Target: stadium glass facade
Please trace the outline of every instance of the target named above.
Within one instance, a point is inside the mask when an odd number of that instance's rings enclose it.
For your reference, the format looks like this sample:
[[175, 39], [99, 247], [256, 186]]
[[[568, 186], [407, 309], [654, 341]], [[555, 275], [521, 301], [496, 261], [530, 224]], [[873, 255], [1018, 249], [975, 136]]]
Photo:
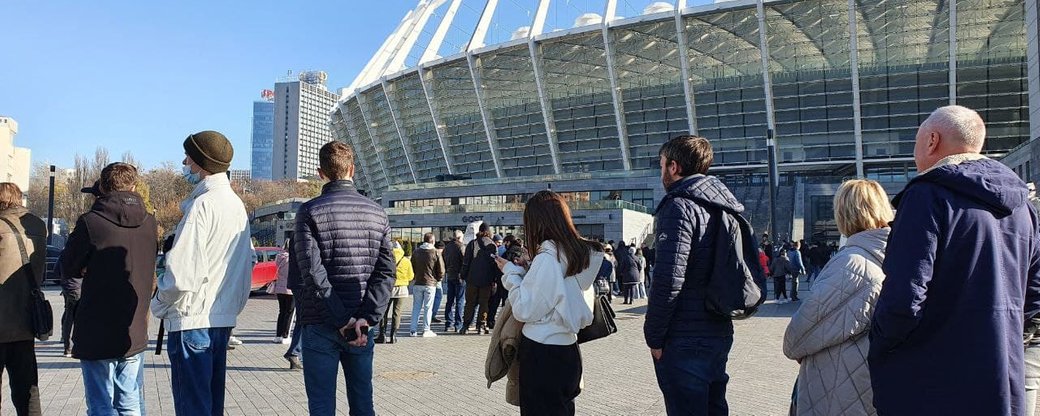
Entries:
[[[537, 183], [546, 174], [560, 181], [577, 174], [595, 178], [617, 173], [646, 178], [644, 188], [656, 194], [642, 202], [652, 204], [664, 196], [657, 179], [658, 146], [675, 135], [693, 133], [709, 138], [715, 150], [714, 171], [742, 196], [755, 201], [767, 179], [767, 130], [775, 131], [782, 198], [788, 198], [813, 229], [812, 210], [845, 177], [866, 176], [896, 189], [915, 174], [912, 153], [916, 128], [934, 108], [953, 103], [975, 108], [987, 122], [986, 154], [999, 157], [1030, 138], [1024, 0], [810, 0], [758, 2], [739, 0], [618, 20], [540, 35], [476, 49], [385, 76], [384, 80], [347, 92], [332, 111], [333, 135], [357, 148], [366, 188], [389, 208], [407, 205], [395, 191], [428, 186], [430, 199], [437, 199], [436, 177], [445, 173], [480, 179], [530, 178]], [[609, 195], [617, 189], [608, 181], [590, 181], [584, 191]]]

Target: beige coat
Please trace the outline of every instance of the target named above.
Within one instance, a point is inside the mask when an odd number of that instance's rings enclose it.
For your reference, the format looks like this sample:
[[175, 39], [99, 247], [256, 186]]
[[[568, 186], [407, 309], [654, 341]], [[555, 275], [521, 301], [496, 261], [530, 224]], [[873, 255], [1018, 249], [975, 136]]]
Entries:
[[860, 232], [849, 238], [847, 245], [830, 260], [813, 283], [812, 290], [792, 318], [784, 337], [784, 354], [789, 358], [800, 361], [797, 404], [798, 415], [875, 415], [867, 358], [869, 347], [868, 335], [874, 308], [885, 276], [881, 269], [889, 228]]
[[[5, 221], [0, 221], [0, 318], [0, 343], [27, 341], [34, 338], [29, 310], [30, 290], [30, 270], [37, 283], [42, 282], [45, 272], [46, 250], [46, 226], [44, 222], [21, 207], [0, 211], [0, 217]], [[24, 246], [28, 261], [23, 260], [19, 243]], [[14, 225], [14, 232], [7, 223]]]
[[506, 395], [506, 402], [515, 406], [520, 406], [519, 387], [519, 367], [516, 359], [523, 323], [516, 320], [513, 316], [511, 304], [507, 301], [500, 313], [498, 320], [501, 324], [496, 326], [493, 332], [485, 365], [485, 371], [489, 389], [493, 382], [507, 376]]

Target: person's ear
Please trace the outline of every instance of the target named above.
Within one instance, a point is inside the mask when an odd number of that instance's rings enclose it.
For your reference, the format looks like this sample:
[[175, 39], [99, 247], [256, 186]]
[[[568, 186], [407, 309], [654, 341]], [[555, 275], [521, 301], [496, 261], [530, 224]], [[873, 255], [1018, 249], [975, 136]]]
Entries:
[[938, 132], [933, 132], [930, 133], [928, 140], [927, 149], [928, 154], [933, 154], [937, 152], [942, 142], [942, 138]]
[[327, 177], [322, 170], [322, 169], [318, 168], [317, 171], [318, 175], [321, 180], [327, 180]]

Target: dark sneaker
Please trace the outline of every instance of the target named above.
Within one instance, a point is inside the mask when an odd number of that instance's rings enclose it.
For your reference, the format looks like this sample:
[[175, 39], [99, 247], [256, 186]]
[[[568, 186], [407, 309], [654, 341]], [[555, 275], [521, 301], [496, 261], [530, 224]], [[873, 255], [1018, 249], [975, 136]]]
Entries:
[[440, 319], [436, 318], [432, 318], [431, 321], [433, 323], [441, 323], [444, 322]]
[[287, 356], [289, 357], [285, 357], [289, 363], [289, 369], [292, 370], [301, 370], [303, 369], [303, 365], [301, 361], [300, 362], [299, 357], [293, 356]]

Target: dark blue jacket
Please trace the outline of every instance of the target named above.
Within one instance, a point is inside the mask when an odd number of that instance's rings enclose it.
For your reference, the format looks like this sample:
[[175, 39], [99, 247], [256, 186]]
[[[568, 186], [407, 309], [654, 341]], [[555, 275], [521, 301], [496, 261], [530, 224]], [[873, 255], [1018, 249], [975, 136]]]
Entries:
[[299, 324], [326, 324], [336, 328], [345, 326], [351, 318], [363, 318], [373, 325], [377, 324], [386, 309], [390, 293], [395, 281], [395, 265], [390, 238], [390, 229], [387, 217], [381, 206], [357, 192], [352, 181], [333, 181], [324, 186], [321, 195], [302, 205], [297, 212], [293, 247], [299, 268], [302, 289], [293, 295], [300, 296], [301, 310]]
[[1031, 316], [1040, 311], [1040, 252], [1037, 213], [1027, 202], [1027, 187], [1011, 170], [996, 161], [985, 159], [940, 167], [914, 178], [893, 202], [898, 211], [888, 242], [883, 268], [887, 276], [877, 302], [870, 334], [869, 364], [875, 406], [880, 415], [1025, 415], [1023, 346], [1022, 331], [1025, 314]]
[[622, 241], [618, 246], [615, 256], [617, 263], [616, 267], [617, 271], [616, 277], [621, 284], [630, 285], [639, 284], [640, 276], [639, 266], [637, 262], [636, 257]]
[[647, 346], [656, 349], [663, 348], [668, 338], [691, 336], [709, 336], [718, 337], [733, 336], [732, 320], [709, 312], [705, 304], [705, 291], [716, 249], [715, 233], [708, 231], [710, 225], [718, 224], [720, 209], [736, 214], [745, 210], [723, 183], [713, 176], [695, 175], [672, 184], [656, 210], [656, 258], [644, 330]]

